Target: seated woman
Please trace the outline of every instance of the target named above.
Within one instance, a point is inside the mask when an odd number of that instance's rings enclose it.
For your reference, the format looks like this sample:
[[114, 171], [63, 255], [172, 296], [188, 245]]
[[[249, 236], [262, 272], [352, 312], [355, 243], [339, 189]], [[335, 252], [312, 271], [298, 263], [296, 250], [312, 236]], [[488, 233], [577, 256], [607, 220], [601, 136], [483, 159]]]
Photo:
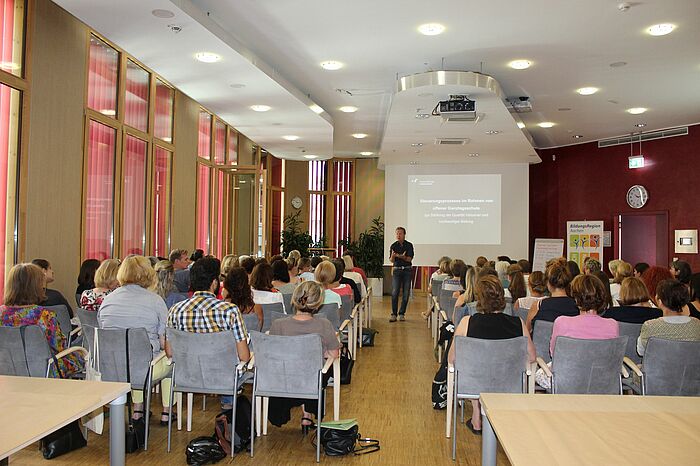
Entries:
[[615, 272], [610, 287], [611, 296], [613, 301], [614, 306], [619, 298], [621, 286], [622, 282], [627, 278], [633, 276], [633, 270], [632, 265], [626, 262], [622, 261], [618, 261], [615, 267]]
[[505, 296], [511, 298], [511, 302], [515, 302], [521, 298], [527, 296], [527, 289], [522, 268], [516, 264], [508, 266], [507, 275], [509, 284], [507, 289], [505, 291]]
[[[518, 317], [508, 315], [502, 312], [506, 306], [504, 290], [500, 279], [491, 275], [487, 275], [478, 279], [476, 286], [477, 306], [478, 313], [463, 318], [455, 330], [455, 336], [464, 336], [483, 339], [496, 340], [515, 338], [525, 335], [528, 339], [528, 356], [530, 362], [534, 362], [536, 358], [535, 348], [523, 321]], [[481, 433], [481, 423], [480, 404], [478, 400], [472, 400], [472, 418], [467, 422], [467, 426], [475, 433]], [[450, 364], [455, 362], [455, 348], [451, 346], [448, 357]]]
[[700, 341], [700, 320], [689, 317], [686, 305], [690, 300], [687, 288], [681, 281], [670, 279], [659, 283], [656, 290], [656, 303], [663, 313], [662, 317], [646, 321], [642, 326], [637, 343], [637, 351], [640, 356], [644, 355], [649, 338], [653, 337], [671, 340], [690, 341]]
[[667, 268], [656, 266], [651, 266], [643, 272], [641, 278], [650, 294], [651, 301], [655, 307], [658, 307], [656, 300], [655, 291], [660, 283], [665, 280], [674, 278]]
[[302, 280], [300, 276], [300, 269], [299, 264], [301, 257], [293, 256], [295, 257], [288, 257], [285, 262], [286, 262], [288, 268], [288, 272], [290, 279], [289, 283], [294, 285], [298, 285]]
[[[284, 300], [282, 294], [272, 286], [273, 275], [272, 268], [267, 262], [260, 262], [254, 267], [250, 277], [250, 285], [252, 289], [253, 297], [255, 304], [265, 304], [282, 303], [284, 307]], [[285, 310], [283, 311], [286, 313], [289, 311]]]
[[[53, 356], [68, 348], [67, 337], [61, 330], [55, 313], [37, 304], [44, 300], [45, 276], [40, 267], [32, 264], [21, 263], [12, 267], [8, 273], [6, 279], [4, 293], [4, 305], [0, 305], [0, 325], [7, 327], [19, 327], [29, 325], [36, 325], [41, 328], [45, 336]], [[78, 354], [72, 353], [58, 360], [57, 364], [52, 364], [50, 375], [54, 378], [65, 378], [82, 370], [84, 362]]]
[[[272, 324], [269, 333], [271, 335], [293, 336], [311, 334], [321, 335], [324, 358], [337, 358], [341, 346], [331, 322], [321, 317], [314, 317], [324, 302], [324, 291], [319, 283], [312, 281], [308, 281], [299, 285], [295, 290], [292, 296], [292, 305], [296, 312], [294, 316], [275, 320]], [[269, 398], [269, 420], [273, 425], [282, 426], [290, 420], [290, 409], [302, 405], [301, 429], [305, 435], [314, 426], [312, 414], [318, 412], [318, 400], [278, 398]], [[323, 377], [323, 386], [325, 386], [331, 373], [330, 371]]]
[[328, 304], [330, 303], [337, 304], [339, 309], [342, 305], [341, 296], [330, 289], [333, 288], [336, 275], [336, 269], [333, 263], [327, 260], [324, 260], [316, 266], [314, 273], [316, 282], [320, 283], [324, 291], [323, 304]]
[[[611, 339], [619, 336], [619, 327], [617, 321], [603, 318], [601, 314], [605, 311], [607, 304], [607, 299], [605, 287], [599, 278], [592, 274], [576, 276], [571, 284], [571, 293], [580, 312], [578, 316], [560, 316], [555, 320], [550, 341], [550, 353], [554, 356], [557, 338], [561, 336], [582, 339]], [[550, 380], [544, 374], [543, 370], [539, 368], [535, 375], [537, 383], [545, 389], [550, 389]]]
[[223, 257], [221, 261], [220, 273], [222, 282], [230, 270], [235, 267], [239, 267], [239, 256], [232, 254], [228, 254]]
[[692, 270], [690, 265], [688, 262], [680, 260], [676, 260], [672, 262], [669, 271], [673, 277], [682, 283], [687, 285], [690, 281], [692, 274]]
[[[66, 306], [70, 314], [71, 318], [74, 317], [73, 309], [61, 292], [57, 290], [46, 288], [45, 291], [45, 300], [39, 304], [43, 306], [49, 306], [62, 305]], [[44, 259], [34, 259], [31, 263], [40, 267], [45, 277], [45, 286], [47, 286], [54, 281], [54, 272], [49, 262]]]
[[345, 255], [338, 259], [342, 260], [344, 264], [344, 268], [343, 277], [352, 280], [357, 286], [357, 288], [360, 292], [363, 298], [366, 294], [366, 287], [364, 283], [363, 278], [358, 272], [353, 271], [354, 265], [352, 258], [348, 255]]
[[271, 264], [272, 272], [272, 286], [283, 294], [292, 294], [297, 285], [296, 283], [291, 283], [288, 265], [287, 261], [283, 260], [277, 260]]
[[333, 284], [332, 290], [341, 296], [348, 296], [352, 297], [355, 303], [360, 303], [362, 295], [358, 284], [352, 279], [345, 276], [345, 263], [343, 259], [337, 258], [332, 260], [336, 273]]
[[230, 269], [223, 282], [222, 296], [225, 301], [235, 304], [242, 314], [256, 313], [259, 323], [259, 328], [247, 330], [261, 331], [264, 320], [262, 305], [254, 303], [252, 291], [249, 285], [247, 273], [242, 267], [235, 267]]
[[614, 305], [614, 301], [612, 297], [610, 286], [611, 287], [610, 280], [606, 273], [601, 270], [591, 272], [591, 275], [595, 275], [603, 284], [605, 290], [606, 300], [606, 309], [612, 308]]
[[515, 300], [513, 306], [514, 310], [521, 309], [525, 309], [529, 310], [545, 297], [545, 293], [547, 290], [544, 273], [540, 271], [536, 271], [529, 274], [528, 279], [528, 296], [522, 297]]
[[541, 300], [531, 307], [527, 317], [526, 324], [529, 331], [532, 331], [535, 320], [543, 320], [553, 322], [561, 315], [574, 316], [579, 315], [579, 310], [574, 300], [568, 295], [567, 290], [572, 279], [571, 273], [566, 260], [564, 257], [548, 261], [545, 271], [545, 280], [550, 296]]
[[178, 290], [174, 283], [174, 274], [175, 272], [173, 264], [168, 260], [164, 260], [156, 263], [154, 269], [156, 273], [157, 284], [156, 285], [155, 291], [165, 302], [168, 309], [170, 309], [174, 304], [188, 299], [189, 295]]
[[[498, 260], [495, 264], [494, 268], [496, 271], [504, 289], [507, 289], [509, 285], [508, 274], [508, 269], [511, 265], [510, 262], [502, 260]], [[510, 293], [505, 293], [505, 296], [508, 297]]]
[[690, 289], [690, 301], [687, 306], [688, 308], [689, 315], [697, 319], [700, 319], [700, 272], [692, 275], [689, 285]]
[[76, 291], [76, 295], [80, 296], [84, 291], [95, 288], [95, 274], [100, 265], [100, 261], [96, 259], [86, 259], [81, 265], [77, 281], [78, 285]]
[[634, 265], [633, 273], [633, 276], [637, 278], [641, 278], [642, 274], [650, 267], [648, 263], [644, 262], [640, 262]]
[[[134, 255], [126, 258], [118, 269], [117, 278], [121, 286], [104, 298], [98, 313], [98, 321], [101, 328], [119, 328], [124, 329], [145, 328], [152, 347], [153, 358], [157, 358], [164, 349], [166, 356], [171, 357], [171, 352], [169, 344], [165, 339], [165, 332], [168, 310], [163, 299], [149, 289], [156, 285], [156, 273], [146, 257]], [[168, 423], [171, 378], [166, 378], [161, 381], [161, 397], [163, 409], [161, 419], [161, 426]], [[132, 396], [134, 404], [134, 420], [143, 417], [143, 392], [139, 390], [133, 390]], [[158, 378], [169, 372], [166, 358], [162, 358], [153, 367], [153, 377]]]
[[81, 294], [80, 301], [80, 307], [86, 310], [96, 312], [98, 311], [105, 297], [115, 290], [120, 285], [117, 279], [117, 275], [121, 262], [117, 259], [106, 259], [100, 265], [95, 274], [95, 287], [85, 291]]
[[449, 276], [443, 281], [442, 285], [441, 290], [452, 291], [460, 291], [462, 290], [459, 277], [463, 274], [467, 267], [467, 264], [463, 261], [459, 259], [454, 259], [450, 262], [449, 269]]
[[602, 317], [614, 319], [619, 322], [634, 323], [641, 324], [648, 320], [657, 318], [662, 316], [662, 311], [656, 308], [651, 307], [648, 291], [641, 279], [634, 277], [627, 277], [621, 283], [618, 300], [619, 306], [607, 309]]

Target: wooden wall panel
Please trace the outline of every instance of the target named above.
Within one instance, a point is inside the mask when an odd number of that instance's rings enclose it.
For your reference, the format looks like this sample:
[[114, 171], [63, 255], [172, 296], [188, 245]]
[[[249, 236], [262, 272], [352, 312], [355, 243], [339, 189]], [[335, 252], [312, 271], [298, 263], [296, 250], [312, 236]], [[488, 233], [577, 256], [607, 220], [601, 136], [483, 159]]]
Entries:
[[355, 164], [355, 211], [354, 226], [355, 238], [369, 226], [373, 218], [380, 216], [384, 219], [385, 185], [384, 170], [379, 169], [377, 166], [378, 159], [356, 159]]

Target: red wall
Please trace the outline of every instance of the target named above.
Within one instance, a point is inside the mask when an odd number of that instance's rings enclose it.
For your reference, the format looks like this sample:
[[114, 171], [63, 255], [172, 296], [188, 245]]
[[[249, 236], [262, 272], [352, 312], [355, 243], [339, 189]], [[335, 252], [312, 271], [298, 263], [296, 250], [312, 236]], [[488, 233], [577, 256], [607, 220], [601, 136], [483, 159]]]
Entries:
[[[544, 162], [530, 166], [530, 258], [535, 238], [565, 238], [566, 221], [595, 220], [604, 220], [604, 230], [613, 230], [613, 218], [619, 213], [668, 211], [669, 225], [668, 258], [677, 257], [690, 263], [694, 271], [700, 271], [700, 257], [696, 254], [677, 254], [673, 253], [674, 229], [700, 229], [700, 125], [689, 126], [689, 135], [656, 140], [642, 143], [642, 152], [645, 157], [645, 168], [628, 169], [629, 144], [598, 149], [597, 142], [537, 151]], [[641, 210], [631, 209], [626, 202], [626, 194], [629, 187], [638, 183], [646, 187], [649, 193], [649, 201]], [[604, 258], [606, 262], [614, 258], [613, 247], [604, 249]], [[639, 144], [634, 145], [635, 154], [639, 152]]]

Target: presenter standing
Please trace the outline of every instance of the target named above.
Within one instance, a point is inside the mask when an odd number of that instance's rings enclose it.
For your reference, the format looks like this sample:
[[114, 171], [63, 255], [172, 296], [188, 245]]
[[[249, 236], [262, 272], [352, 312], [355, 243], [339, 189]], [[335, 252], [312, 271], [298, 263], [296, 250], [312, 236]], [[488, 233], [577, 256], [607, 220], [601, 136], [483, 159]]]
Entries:
[[[390, 260], [393, 264], [392, 279], [392, 313], [389, 321], [394, 323], [397, 319], [397, 309], [398, 311], [398, 319], [405, 322], [405, 314], [410, 294], [412, 275], [412, 260], [414, 256], [414, 249], [412, 243], [405, 240], [406, 231], [404, 227], [397, 227], [395, 231], [397, 241], [392, 244], [390, 248]], [[402, 287], [403, 289], [401, 308], [398, 310], [398, 298]]]

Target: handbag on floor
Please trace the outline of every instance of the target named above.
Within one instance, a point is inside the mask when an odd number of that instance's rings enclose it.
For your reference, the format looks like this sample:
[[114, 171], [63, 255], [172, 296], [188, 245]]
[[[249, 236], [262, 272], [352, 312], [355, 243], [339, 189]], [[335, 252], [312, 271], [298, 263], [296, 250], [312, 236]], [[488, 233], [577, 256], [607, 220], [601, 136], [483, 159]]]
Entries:
[[251, 441], [251, 436], [250, 421], [252, 410], [252, 406], [248, 398], [242, 395], [238, 395], [236, 402], [236, 416], [235, 423], [232, 417], [232, 408], [221, 412], [215, 419], [215, 429], [214, 436], [226, 454], [231, 455], [232, 442], [234, 454], [247, 448]]
[[354, 365], [354, 361], [350, 355], [347, 347], [342, 347], [340, 354], [340, 382], [342, 385], [351, 384], [352, 370]]
[[319, 427], [321, 430], [320, 435], [320, 439], [324, 452], [328, 456], [342, 456], [350, 454], [359, 455], [371, 453], [380, 450], [379, 440], [367, 438], [361, 438], [359, 431], [359, 427], [355, 419], [346, 420], [322, 422]]
[[[86, 373], [85, 380], [97, 381], [101, 381], [101, 374], [99, 366], [99, 345], [98, 338], [99, 332], [95, 331], [94, 334], [92, 349], [88, 363], [86, 367]], [[102, 406], [82, 418], [83, 425], [88, 429], [98, 434], [102, 435], [104, 424], [104, 411]]]
[[83, 435], [78, 419], [48, 435], [41, 440], [42, 453], [45, 459], [52, 459], [69, 452], [87, 446], [87, 441]]
[[[144, 446], [145, 442], [145, 421], [144, 416], [137, 420], [133, 420], [131, 408], [132, 396], [130, 391], [127, 396], [128, 416], [129, 416], [127, 428], [125, 434], [125, 453], [134, 453]], [[129, 344], [129, 329], [127, 329], [125, 333], [126, 343], [126, 368], [127, 382], [130, 383]]]
[[362, 329], [362, 346], [370, 346], [368, 347], [374, 346], [374, 340], [375, 336], [378, 332], [378, 331], [372, 328], [366, 327]]

